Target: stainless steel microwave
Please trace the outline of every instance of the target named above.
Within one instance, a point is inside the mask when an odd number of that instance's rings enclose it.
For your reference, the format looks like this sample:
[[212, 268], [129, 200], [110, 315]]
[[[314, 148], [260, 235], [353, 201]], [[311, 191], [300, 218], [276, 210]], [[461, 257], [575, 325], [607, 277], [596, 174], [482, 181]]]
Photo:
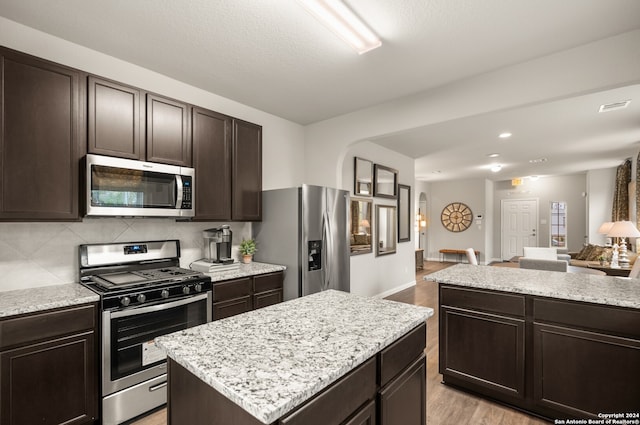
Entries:
[[86, 157], [86, 216], [172, 217], [193, 217], [195, 210], [194, 188], [195, 170], [191, 168], [89, 154]]

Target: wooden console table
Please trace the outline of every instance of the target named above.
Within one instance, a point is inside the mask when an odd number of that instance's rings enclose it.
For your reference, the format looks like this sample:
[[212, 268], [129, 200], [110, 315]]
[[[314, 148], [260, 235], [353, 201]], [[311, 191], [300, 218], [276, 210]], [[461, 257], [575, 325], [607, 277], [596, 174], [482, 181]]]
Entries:
[[415, 254], [415, 269], [416, 271], [425, 269], [424, 268], [424, 250], [422, 249], [416, 249]]
[[[466, 250], [454, 249], [441, 249], [439, 250], [440, 256], [440, 262], [444, 262], [446, 258], [446, 255], [453, 254], [453, 255], [457, 255], [457, 262], [461, 262], [463, 258], [463, 256], [466, 256]], [[477, 259], [479, 255], [479, 251], [475, 250], [474, 251], [474, 252]]]

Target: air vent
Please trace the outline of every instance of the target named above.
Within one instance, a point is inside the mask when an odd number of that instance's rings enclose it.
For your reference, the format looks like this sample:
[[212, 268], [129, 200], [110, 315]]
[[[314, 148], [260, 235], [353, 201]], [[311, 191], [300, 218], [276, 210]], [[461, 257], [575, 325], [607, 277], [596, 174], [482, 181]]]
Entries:
[[631, 101], [632, 100], [627, 100], [623, 101], [606, 104], [601, 105], [599, 109], [599, 113], [607, 112], [622, 109], [627, 108]]

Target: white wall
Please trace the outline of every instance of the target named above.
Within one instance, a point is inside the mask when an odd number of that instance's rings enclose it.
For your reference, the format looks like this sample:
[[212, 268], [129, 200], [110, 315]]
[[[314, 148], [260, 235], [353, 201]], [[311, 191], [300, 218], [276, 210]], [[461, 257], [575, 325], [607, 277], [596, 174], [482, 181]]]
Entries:
[[[425, 251], [425, 257], [431, 260], [439, 260], [439, 249], [461, 249], [472, 248], [480, 252], [479, 259], [481, 264], [486, 262], [486, 246], [487, 240], [485, 218], [479, 225], [475, 219], [470, 227], [461, 232], [451, 232], [444, 227], [441, 222], [441, 213], [445, 206], [452, 202], [462, 202], [470, 208], [474, 216], [481, 214], [486, 217], [487, 210], [485, 188], [485, 180], [474, 179], [472, 180], [462, 180], [431, 183], [429, 200], [430, 218], [430, 225], [427, 232], [429, 241], [429, 252]], [[454, 261], [454, 257], [448, 256], [447, 260]]]
[[[351, 293], [367, 296], [385, 296], [398, 290], [415, 284], [415, 246], [413, 242], [415, 235], [411, 233], [413, 241], [397, 243], [397, 253], [375, 257], [375, 248], [372, 253], [351, 256]], [[369, 142], [361, 142], [348, 147], [343, 156], [342, 166], [340, 170], [341, 178], [341, 184], [339, 188], [350, 191], [353, 197], [354, 157], [360, 157], [398, 170], [398, 183], [413, 186], [415, 173], [414, 160], [410, 158]], [[372, 197], [374, 206], [373, 213], [372, 230], [375, 234], [375, 205], [397, 205], [396, 200]], [[412, 195], [410, 212], [414, 210], [414, 200]], [[410, 226], [413, 226], [415, 218], [412, 213]], [[415, 192], [412, 186], [412, 194]], [[329, 166], [328, 172], [332, 171]]]
[[586, 180], [588, 195], [588, 227], [589, 243], [604, 245], [606, 241], [606, 236], [596, 233], [602, 223], [611, 221], [612, 217], [612, 211], [616, 173], [616, 168], [610, 168], [608, 169], [592, 170], [587, 173]]
[[[258, 124], [263, 125], [263, 189], [269, 189], [296, 186], [303, 182], [304, 131], [302, 126], [167, 77], [157, 73], [29, 28], [0, 17], [0, 45], [151, 91]], [[86, 219], [78, 223], [0, 223], [0, 291], [66, 283], [77, 281], [78, 255], [77, 246], [82, 244], [177, 238], [181, 241], [182, 252], [181, 265], [186, 268], [191, 261], [202, 257], [203, 239], [200, 231], [223, 223], [179, 223], [169, 219]], [[234, 254], [242, 237], [251, 237], [251, 225], [247, 223], [231, 223], [234, 234]]]

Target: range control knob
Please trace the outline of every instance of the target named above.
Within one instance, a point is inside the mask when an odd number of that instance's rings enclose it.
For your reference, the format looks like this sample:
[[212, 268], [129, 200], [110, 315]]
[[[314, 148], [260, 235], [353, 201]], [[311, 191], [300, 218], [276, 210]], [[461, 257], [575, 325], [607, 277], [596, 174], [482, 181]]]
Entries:
[[129, 305], [131, 301], [131, 299], [127, 296], [120, 298], [120, 304], [125, 307]]
[[169, 291], [167, 289], [163, 289], [161, 292], [161, 297], [165, 299], [169, 297]]
[[137, 299], [138, 302], [143, 303], [146, 301], [146, 295], [142, 294], [139, 294], [136, 299]]
[[183, 294], [187, 295], [188, 294], [190, 293], [191, 289], [189, 286], [184, 286], [182, 289]]
[[202, 284], [198, 283], [194, 285], [195, 292], [201, 292], [202, 290]]

